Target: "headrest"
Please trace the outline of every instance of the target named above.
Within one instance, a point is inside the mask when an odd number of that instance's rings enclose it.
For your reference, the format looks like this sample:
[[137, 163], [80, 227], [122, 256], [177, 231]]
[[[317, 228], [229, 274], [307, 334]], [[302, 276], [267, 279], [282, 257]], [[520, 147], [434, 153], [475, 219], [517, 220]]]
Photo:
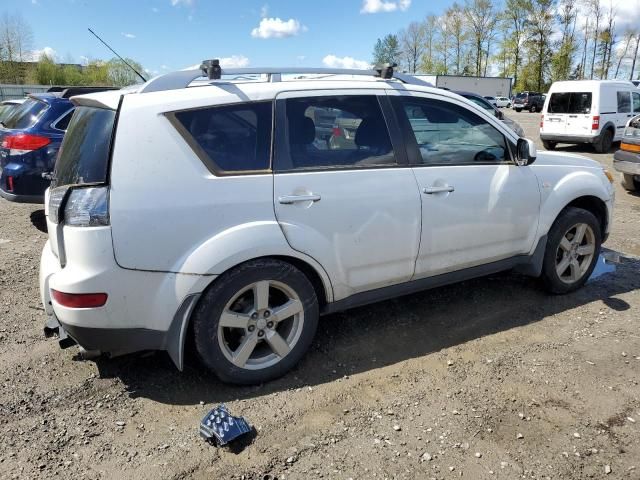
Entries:
[[306, 145], [314, 142], [316, 134], [315, 125], [312, 119], [306, 116], [291, 118], [289, 121], [289, 136], [290, 144], [297, 145]]
[[361, 147], [386, 148], [391, 149], [386, 129], [383, 120], [369, 117], [362, 120], [356, 131], [354, 140], [357, 146]]

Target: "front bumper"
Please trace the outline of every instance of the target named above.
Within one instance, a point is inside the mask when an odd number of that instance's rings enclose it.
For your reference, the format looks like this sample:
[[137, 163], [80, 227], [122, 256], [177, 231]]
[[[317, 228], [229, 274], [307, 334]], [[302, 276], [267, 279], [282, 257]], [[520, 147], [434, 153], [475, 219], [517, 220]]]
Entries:
[[614, 155], [613, 165], [616, 170], [623, 173], [631, 175], [640, 175], [640, 154], [621, 150], [617, 150]]
[[580, 136], [557, 134], [547, 134], [541, 132], [539, 137], [543, 140], [550, 141], [558, 143], [577, 144], [584, 143], [594, 143], [598, 140], [599, 136]]

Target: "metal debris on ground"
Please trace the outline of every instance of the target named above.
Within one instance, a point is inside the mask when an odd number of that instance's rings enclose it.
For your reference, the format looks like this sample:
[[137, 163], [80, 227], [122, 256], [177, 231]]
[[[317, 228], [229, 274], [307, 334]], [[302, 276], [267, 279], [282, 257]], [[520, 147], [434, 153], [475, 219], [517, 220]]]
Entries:
[[205, 415], [200, 424], [200, 435], [207, 440], [214, 443], [218, 446], [222, 446], [245, 434], [251, 432], [252, 428], [243, 417], [236, 417], [230, 414], [224, 404], [214, 408], [210, 412]]

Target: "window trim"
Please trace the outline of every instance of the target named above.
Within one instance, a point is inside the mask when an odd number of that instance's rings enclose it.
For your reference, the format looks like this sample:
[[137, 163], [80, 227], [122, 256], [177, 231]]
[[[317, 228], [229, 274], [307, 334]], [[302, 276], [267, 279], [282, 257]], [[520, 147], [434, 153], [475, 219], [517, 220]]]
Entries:
[[67, 114], [74, 111], [76, 107], [72, 107], [54, 120], [50, 124], [50, 128], [57, 130], [61, 132], [66, 132], [67, 129], [63, 129], [56, 127], [57, 123], [61, 121]]
[[[163, 114], [183, 139], [204, 165], [210, 173], [217, 177], [241, 176], [254, 175], [261, 175], [273, 173], [274, 142], [274, 128], [276, 115], [275, 108], [275, 102], [272, 98], [271, 100], [257, 100], [245, 102], [236, 102], [201, 106], [190, 108], [171, 111]], [[266, 169], [250, 170], [223, 170], [206, 152], [200, 145], [177, 117], [176, 114], [198, 110], [209, 110], [236, 106], [240, 107], [249, 105], [262, 104], [271, 103], [271, 114], [270, 137], [268, 152], [268, 166]]]
[[[488, 166], [511, 165], [517, 166], [514, 160], [513, 146], [508, 136], [498, 127], [480, 115], [459, 102], [450, 101], [447, 97], [436, 98], [429, 96], [400, 94], [391, 97], [393, 106], [402, 128], [405, 132], [405, 142], [410, 166], [414, 168], [419, 167], [447, 167], [476, 166]], [[440, 101], [466, 109], [491, 125], [496, 131], [502, 135], [504, 141], [508, 159], [499, 162], [449, 163], [445, 164], [439, 163], [430, 164], [424, 163], [414, 133], [402, 104], [402, 98], [412, 98], [422, 100]], [[474, 103], [478, 109], [482, 108]]]
[[[402, 140], [402, 136], [396, 116], [390, 104], [385, 90], [370, 90], [360, 91], [352, 89], [346, 90], [337, 89], [333, 90], [321, 89], [323, 90], [314, 90], [296, 91], [297, 95], [287, 95], [283, 98], [275, 98], [275, 115], [273, 163], [272, 165], [274, 174], [286, 174], [370, 170], [406, 168], [410, 167], [406, 150]], [[332, 165], [324, 167], [320, 166], [308, 168], [278, 169], [279, 151], [283, 155], [290, 155], [289, 148], [289, 130], [286, 111], [286, 101], [292, 99], [327, 97], [330, 96], [370, 96], [376, 99], [386, 126], [396, 162], [394, 164], [357, 166], [353, 165]], [[280, 92], [284, 94], [293, 92]]]

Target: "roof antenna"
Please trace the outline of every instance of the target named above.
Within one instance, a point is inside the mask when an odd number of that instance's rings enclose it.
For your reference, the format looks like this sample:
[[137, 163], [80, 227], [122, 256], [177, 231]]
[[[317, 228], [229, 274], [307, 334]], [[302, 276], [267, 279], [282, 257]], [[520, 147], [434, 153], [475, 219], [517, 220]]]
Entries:
[[92, 34], [112, 52], [126, 65], [139, 77], [141, 78], [143, 82], [147, 82], [147, 79], [142, 75], [131, 65], [114, 50], [104, 41], [90, 28], [88, 28], [88, 31]]

